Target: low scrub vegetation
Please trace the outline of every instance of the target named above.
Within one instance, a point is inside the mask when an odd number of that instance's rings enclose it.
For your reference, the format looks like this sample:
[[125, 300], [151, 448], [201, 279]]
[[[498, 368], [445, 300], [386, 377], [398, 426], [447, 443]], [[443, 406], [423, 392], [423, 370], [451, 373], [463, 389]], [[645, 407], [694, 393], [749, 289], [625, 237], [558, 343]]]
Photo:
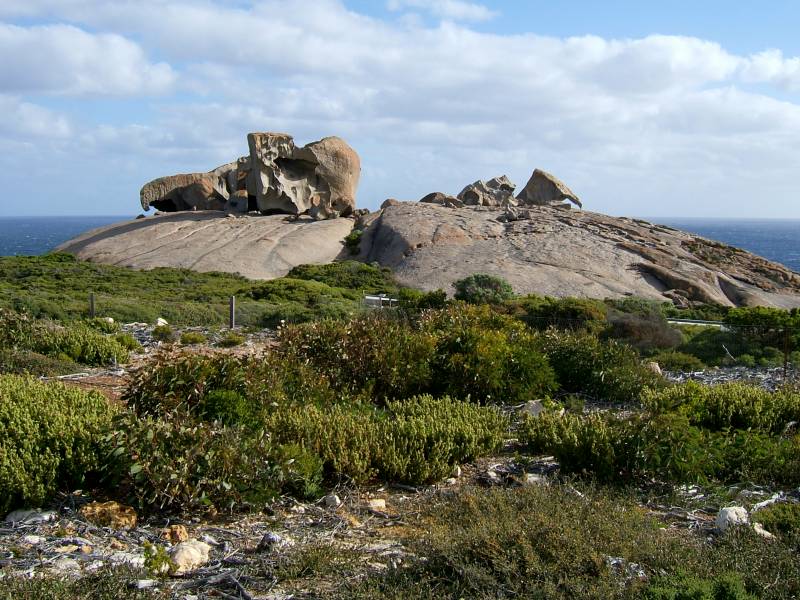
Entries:
[[99, 332], [88, 324], [79, 322], [64, 325], [47, 320], [37, 320], [10, 310], [0, 309], [0, 341], [7, 359], [3, 361], [3, 370], [10, 372], [24, 372], [29, 371], [35, 374], [44, 374], [49, 371], [59, 371], [70, 363], [102, 366], [127, 361], [130, 349], [117, 337]]
[[800, 394], [788, 390], [771, 393], [755, 387], [738, 384], [706, 387], [691, 383], [658, 391], [647, 391], [643, 394], [646, 411], [633, 413], [602, 412], [560, 415], [553, 412], [525, 420], [520, 429], [520, 440], [533, 454], [554, 454], [564, 472], [585, 473], [607, 482], [646, 478], [672, 482], [705, 481], [739, 482], [752, 481], [764, 484], [797, 485], [800, 481], [800, 460], [796, 457], [800, 446], [800, 436], [793, 434], [782, 435], [787, 424], [795, 420], [800, 408]]
[[421, 598], [527, 598], [704, 599], [749, 600], [753, 598], [790, 598], [800, 592], [798, 562], [791, 546], [767, 543], [745, 528], [712, 542], [699, 542], [693, 534], [664, 529], [662, 524], [639, 508], [630, 497], [591, 486], [576, 488], [576, 483], [515, 489], [470, 490], [453, 500], [429, 507], [422, 537], [408, 542], [417, 558], [405, 565], [368, 578], [344, 584], [338, 598]]
[[68, 388], [58, 383], [42, 383], [30, 377], [2, 375], [0, 379], [0, 512], [16, 507], [40, 505], [52, 497], [56, 491], [74, 489], [83, 485], [99, 472], [102, 462], [100, 438], [109, 427], [115, 410], [102, 395]]

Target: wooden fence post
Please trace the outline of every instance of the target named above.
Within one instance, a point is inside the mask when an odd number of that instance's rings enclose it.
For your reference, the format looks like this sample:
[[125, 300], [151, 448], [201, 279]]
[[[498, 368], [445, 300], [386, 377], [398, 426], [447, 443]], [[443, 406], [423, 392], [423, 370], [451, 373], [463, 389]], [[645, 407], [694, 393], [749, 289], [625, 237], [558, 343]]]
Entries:
[[89, 314], [90, 318], [94, 319], [96, 317], [95, 300], [95, 294], [90, 292], [89, 297]]
[[230, 301], [229, 324], [231, 330], [235, 329], [236, 325], [236, 300], [235, 296], [230, 296]]

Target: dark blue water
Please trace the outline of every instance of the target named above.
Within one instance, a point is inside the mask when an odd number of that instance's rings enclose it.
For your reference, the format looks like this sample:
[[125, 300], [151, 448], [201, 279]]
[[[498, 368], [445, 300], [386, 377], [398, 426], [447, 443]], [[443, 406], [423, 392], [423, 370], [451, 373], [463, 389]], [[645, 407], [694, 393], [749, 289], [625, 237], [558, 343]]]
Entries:
[[652, 218], [648, 220], [686, 231], [740, 248], [782, 264], [800, 274], [800, 220], [796, 219], [779, 220], [775, 219], [712, 219], [690, 218]]
[[116, 222], [123, 221], [130, 218], [122, 216], [92, 216], [70, 217], [0, 217], [0, 256], [27, 255], [38, 255], [47, 253], [60, 244], [86, 231]]

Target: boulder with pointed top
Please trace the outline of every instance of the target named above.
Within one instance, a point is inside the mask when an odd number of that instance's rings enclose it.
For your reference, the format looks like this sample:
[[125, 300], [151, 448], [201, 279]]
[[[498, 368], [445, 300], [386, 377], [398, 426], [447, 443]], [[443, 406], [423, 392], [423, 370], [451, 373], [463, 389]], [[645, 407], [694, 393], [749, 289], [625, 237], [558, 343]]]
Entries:
[[579, 207], [582, 207], [582, 203], [576, 195], [560, 180], [554, 176], [540, 169], [535, 169], [526, 185], [516, 198], [520, 205], [544, 205], [557, 204], [567, 200], [571, 201]]
[[516, 204], [513, 194], [516, 186], [509, 180], [507, 176], [503, 175], [486, 181], [479, 180], [467, 186], [458, 194], [458, 198], [464, 205], [471, 206], [507, 206]]

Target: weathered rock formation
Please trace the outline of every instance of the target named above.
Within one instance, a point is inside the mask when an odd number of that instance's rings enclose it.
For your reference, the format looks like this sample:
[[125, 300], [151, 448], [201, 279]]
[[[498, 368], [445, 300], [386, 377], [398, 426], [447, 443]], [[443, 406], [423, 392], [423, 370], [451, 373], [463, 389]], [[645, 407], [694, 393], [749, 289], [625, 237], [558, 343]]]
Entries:
[[141, 205], [146, 211], [151, 207], [167, 212], [191, 210], [227, 210], [237, 212], [259, 211], [265, 213], [309, 214], [317, 220], [349, 215], [355, 209], [357, 188], [360, 175], [360, 161], [357, 153], [339, 137], [328, 137], [300, 148], [295, 145], [292, 136], [279, 133], [250, 133], [248, 137], [249, 155], [205, 173], [184, 174], [158, 178], [145, 185], [140, 192]]
[[535, 169], [528, 182], [521, 192], [517, 195], [517, 200], [520, 205], [537, 206], [559, 203], [565, 200], [569, 200], [582, 208], [582, 204], [579, 199], [564, 183], [554, 176], [546, 172], [539, 169]]
[[286, 275], [293, 267], [302, 264], [324, 264], [334, 261], [344, 249], [343, 240], [353, 228], [354, 219], [346, 218], [315, 221], [308, 217], [297, 219], [283, 215], [248, 215], [221, 217], [217, 211], [169, 213], [116, 224], [88, 232], [60, 246], [57, 250], [71, 253], [84, 260], [145, 270], [160, 267], [187, 268], [202, 272], [215, 271], [238, 273], [252, 279], [272, 279]]
[[502, 176], [493, 178], [486, 182], [479, 180], [467, 186], [458, 194], [458, 198], [464, 205], [471, 206], [506, 206], [510, 204], [515, 204], [513, 194], [516, 186], [504, 175]]
[[[174, 213], [117, 224], [85, 234], [57, 248], [87, 260], [145, 269], [161, 266], [182, 267], [198, 270], [235, 272], [257, 280], [283, 276], [294, 266], [305, 263], [325, 263], [351, 256], [342, 243], [354, 226], [363, 231], [358, 259], [390, 267], [400, 282], [419, 289], [452, 291], [452, 282], [478, 272], [505, 277], [518, 293], [602, 298], [634, 295], [689, 306], [695, 303], [800, 307], [800, 275], [779, 265], [739, 249], [645, 221], [571, 210], [565, 199], [581, 205], [576, 195], [552, 175], [536, 170], [520, 196], [513, 197], [514, 186], [505, 176], [467, 186], [458, 198], [436, 192], [416, 203], [388, 199], [376, 213], [351, 208], [358, 176], [358, 157], [340, 140], [331, 138], [297, 149], [289, 136], [281, 134], [250, 134], [251, 155], [205, 174], [181, 175], [153, 181], [142, 190], [143, 203], [171, 202], [177, 207], [213, 208], [224, 202], [228, 210], [236, 202], [263, 212], [309, 213], [302, 218], [263, 215], [222, 218], [214, 211]], [[327, 218], [350, 212], [352, 219]]]
[[[450, 208], [432, 203], [404, 203], [390, 206], [371, 216], [361, 240], [360, 259], [390, 267], [402, 284], [427, 290], [443, 289], [452, 293], [452, 282], [475, 273], [486, 273], [503, 277], [511, 283], [517, 293], [603, 298], [631, 295], [686, 305], [696, 302], [713, 302], [726, 305], [800, 306], [800, 275], [753, 254], [670, 228], [633, 219], [612, 217], [591, 212], [563, 210], [557, 205], [508, 208], [478, 207]], [[516, 217], [511, 221], [506, 216], [511, 209]]]

